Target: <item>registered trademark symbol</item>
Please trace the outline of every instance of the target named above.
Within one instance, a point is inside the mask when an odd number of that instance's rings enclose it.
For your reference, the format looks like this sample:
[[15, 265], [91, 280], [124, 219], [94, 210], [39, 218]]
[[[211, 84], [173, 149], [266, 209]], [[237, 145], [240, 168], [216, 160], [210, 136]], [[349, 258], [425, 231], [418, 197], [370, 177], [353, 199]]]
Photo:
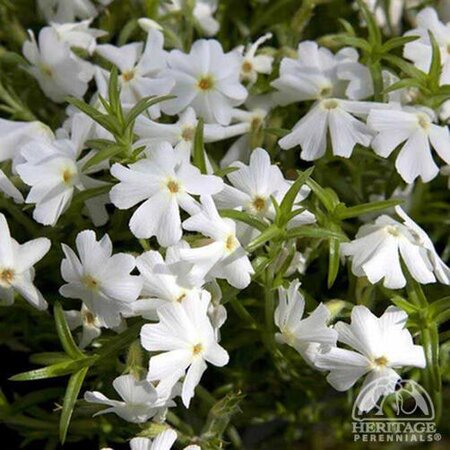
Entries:
[[434, 435], [434, 439], [435, 441], [439, 441], [443, 438], [442, 437], [440, 433], [435, 433]]

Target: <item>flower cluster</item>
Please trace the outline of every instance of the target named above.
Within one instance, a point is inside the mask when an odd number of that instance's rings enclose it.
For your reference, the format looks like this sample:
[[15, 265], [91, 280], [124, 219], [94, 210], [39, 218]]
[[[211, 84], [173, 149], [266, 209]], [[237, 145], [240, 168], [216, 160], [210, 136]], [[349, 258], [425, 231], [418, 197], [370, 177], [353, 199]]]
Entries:
[[[130, 424], [129, 434], [103, 426], [101, 445], [113, 445], [129, 438], [131, 450], [170, 450], [177, 440], [187, 450], [222, 448], [226, 426], [236, 441], [234, 424], [229, 424], [241, 391], [250, 390], [250, 373], [270, 362], [284, 383], [295, 380], [297, 371], [325, 380], [338, 391], [348, 391], [363, 377], [362, 390], [385, 378], [388, 382], [358, 403], [359, 412], [370, 412], [381, 398], [392, 394], [407, 369], [426, 382], [436, 397], [440, 393], [438, 325], [448, 317], [448, 295], [430, 303], [422, 285], [436, 283], [436, 293], [450, 285], [448, 233], [450, 154], [450, 56], [450, 25], [443, 23], [431, 6], [414, 12], [414, 26], [401, 29], [414, 9], [404, 0], [392, 1], [387, 9], [378, 2], [356, 2], [369, 38], [358, 37], [349, 22], [345, 32], [315, 40], [290, 41], [277, 29], [266, 32], [255, 22], [259, 34], [232, 44], [213, 38], [232, 31], [220, 30], [226, 8], [215, 0], [149, 2], [147, 17], [131, 18], [116, 37], [104, 19], [123, 7], [112, 0], [38, 0], [38, 10], [48, 23], [24, 40], [17, 68], [33, 87], [45, 106], [27, 109], [21, 95], [5, 97], [0, 83], [0, 111], [16, 113], [0, 120], [0, 297], [5, 307], [22, 298], [40, 311], [52, 304], [58, 336], [67, 355], [42, 353], [35, 358], [48, 366], [19, 376], [19, 380], [71, 375], [61, 415], [60, 435], [64, 441], [72, 413], [87, 373], [94, 375], [83, 388], [85, 412], [112, 413]], [[211, 412], [201, 433], [184, 423], [172, 411], [192, 410], [204, 399]], [[428, 202], [435, 213], [428, 217], [419, 206]], [[202, 380], [216, 389], [213, 395], [204, 390]], [[44, 123], [57, 110], [61, 118]]]

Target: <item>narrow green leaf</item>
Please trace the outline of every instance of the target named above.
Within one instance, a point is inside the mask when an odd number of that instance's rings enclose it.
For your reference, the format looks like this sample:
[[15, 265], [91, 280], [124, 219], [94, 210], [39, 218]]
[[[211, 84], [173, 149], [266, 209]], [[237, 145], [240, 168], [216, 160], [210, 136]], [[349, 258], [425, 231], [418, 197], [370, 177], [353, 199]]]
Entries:
[[268, 127], [270, 128], [264, 128], [263, 131], [265, 133], [274, 135], [279, 138], [281, 138], [285, 136], [290, 133], [290, 130], [286, 129], [278, 128], [272, 128]]
[[428, 31], [430, 39], [432, 46], [432, 59], [428, 75], [429, 75], [429, 86], [433, 89], [438, 89], [439, 87], [442, 68], [441, 54], [439, 46], [432, 32]]
[[64, 350], [72, 359], [77, 359], [85, 357], [84, 353], [79, 349], [74, 340], [69, 327], [66, 320], [63, 309], [60, 303], [56, 301], [54, 308], [54, 314], [57, 333]]
[[382, 58], [396, 67], [409, 76], [409, 77], [418, 79], [421, 83], [426, 83], [427, 75], [423, 72], [418, 69], [413, 65], [411, 63], [407, 62], [400, 57], [390, 54], [383, 54]]
[[442, 312], [450, 311], [450, 296], [446, 297], [444, 297], [430, 304], [428, 308], [428, 311], [432, 319], [436, 318], [439, 314], [444, 313]]
[[73, 198], [71, 205], [71, 209], [74, 205], [80, 205], [87, 201], [86, 200], [108, 193], [111, 189], [111, 185], [109, 184], [107, 185], [98, 187], [79, 192], [77, 192]]
[[382, 45], [381, 50], [381, 52], [386, 53], [388, 53], [394, 49], [401, 46], [405, 45], [418, 39], [419, 39], [419, 36], [402, 36], [398, 37], [395, 37], [390, 39]]
[[64, 398], [62, 411], [59, 426], [59, 434], [61, 443], [64, 444], [66, 439], [68, 429], [73, 412], [74, 407], [83, 383], [89, 369], [89, 367], [84, 367], [79, 371], [75, 373], [70, 377]]
[[86, 141], [85, 145], [89, 148], [94, 149], [98, 149], [100, 150], [106, 147], [108, 147], [112, 145], [116, 145], [116, 142], [111, 140], [105, 139], [93, 139]]
[[213, 174], [222, 178], [231, 173], [236, 171], [237, 170], [240, 168], [231, 166], [225, 168], [216, 170]]
[[396, 91], [396, 90], [414, 87], [415, 88], [422, 88], [422, 83], [418, 80], [414, 78], [406, 78], [394, 83], [383, 90], [383, 94], [388, 94], [388, 93]]
[[339, 240], [344, 241], [348, 240], [344, 234], [326, 229], [317, 227], [307, 226], [300, 226], [288, 230], [287, 234], [287, 238], [290, 239], [305, 237], [308, 238], [325, 239], [334, 238]]
[[418, 311], [417, 307], [401, 297], [396, 295], [390, 299], [393, 304], [399, 308], [405, 311], [408, 315], [412, 315]]
[[120, 116], [122, 111], [122, 107], [120, 99], [120, 89], [118, 72], [118, 68], [115, 66], [113, 66], [110, 72], [108, 87], [108, 94], [109, 102], [112, 111], [116, 117]]
[[361, 0], [356, 0], [359, 8], [367, 25], [369, 37], [369, 41], [372, 47], [381, 46], [382, 42], [382, 37], [380, 28], [377, 24], [374, 16], [368, 8], [366, 4]]
[[247, 248], [246, 248], [248, 252], [252, 252], [269, 241], [282, 235], [282, 231], [274, 225], [272, 225], [267, 228], [259, 235], [248, 244]]
[[72, 97], [67, 97], [67, 102], [74, 106], [78, 109], [83, 112], [90, 117], [104, 128], [110, 132], [115, 135], [120, 134], [120, 127], [116, 120], [112, 117], [102, 113], [90, 105], [79, 99]]
[[82, 169], [85, 171], [90, 168], [118, 154], [123, 151], [123, 147], [117, 144], [118, 145], [111, 145], [110, 147], [106, 147], [99, 151], [91, 158], [85, 163]]
[[268, 225], [260, 219], [245, 212], [231, 209], [220, 209], [219, 213], [221, 217], [229, 218], [231, 219], [240, 221], [247, 224], [260, 231], [263, 231], [268, 228]]
[[360, 216], [365, 214], [377, 212], [386, 209], [402, 204], [405, 201], [398, 199], [391, 199], [387, 200], [379, 201], [376, 202], [366, 203], [351, 207], [343, 207], [341, 210], [338, 206], [336, 213], [336, 216], [341, 220]]
[[125, 129], [132, 125], [139, 115], [146, 111], [151, 107], [156, 104], [175, 98], [175, 96], [171, 95], [164, 95], [166, 96], [153, 97], [155, 96], [147, 97], [142, 99], [130, 110], [126, 116], [125, 121]]
[[91, 357], [86, 357], [76, 360], [54, 364], [53, 365], [38, 369], [17, 374], [10, 378], [11, 381], [28, 381], [52, 378], [68, 375], [76, 372], [85, 367], [93, 365], [97, 361], [97, 356], [89, 356]]
[[310, 177], [314, 170], [314, 166], [302, 172], [298, 172], [298, 177], [296, 181], [291, 185], [289, 189], [284, 196], [281, 202], [280, 207], [280, 213], [282, 217], [283, 224], [285, 224], [287, 219], [293, 208], [294, 203], [297, 196], [301, 188]]
[[331, 238], [329, 241], [329, 256], [328, 273], [327, 282], [328, 288], [332, 287], [336, 279], [339, 270], [340, 260], [340, 239]]
[[351, 36], [340, 34], [341, 35], [336, 35], [334, 36], [334, 40], [341, 45], [350, 46], [358, 48], [364, 51], [369, 52], [371, 51], [371, 46], [369, 42], [362, 38]]
[[339, 203], [339, 199], [338, 199], [336, 194], [333, 190], [329, 189], [325, 189], [321, 187], [318, 183], [311, 178], [306, 180], [306, 184], [308, 185], [324, 206], [328, 212], [333, 212], [335, 208]]
[[200, 170], [202, 174], [206, 174], [206, 165], [204, 147], [203, 134], [204, 122], [201, 117], [198, 121], [194, 139], [193, 158], [194, 165]]

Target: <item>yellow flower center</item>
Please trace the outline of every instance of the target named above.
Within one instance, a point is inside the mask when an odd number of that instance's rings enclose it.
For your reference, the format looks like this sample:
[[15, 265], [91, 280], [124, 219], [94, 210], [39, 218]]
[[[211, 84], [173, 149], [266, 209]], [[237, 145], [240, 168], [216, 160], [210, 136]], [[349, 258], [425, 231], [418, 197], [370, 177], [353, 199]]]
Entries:
[[90, 311], [85, 311], [84, 316], [84, 320], [87, 324], [92, 325], [95, 323], [95, 318], [94, 314]]
[[214, 86], [214, 81], [212, 77], [208, 75], [206, 76], [204, 76], [200, 79], [199, 80], [197, 85], [200, 90], [205, 91], [211, 90]]
[[237, 246], [237, 244], [235, 236], [232, 234], [230, 234], [227, 238], [225, 242], [225, 246], [228, 251], [230, 252], [234, 250]]
[[426, 130], [429, 128], [430, 122], [429, 118], [424, 114], [418, 114], [417, 117], [418, 123], [421, 128], [425, 130]]
[[100, 286], [98, 280], [97, 280], [93, 277], [91, 275], [87, 275], [83, 277], [82, 281], [85, 286], [89, 289], [93, 290], [97, 290], [99, 287]]
[[187, 141], [191, 141], [194, 137], [195, 133], [195, 129], [191, 127], [185, 127], [182, 132], [182, 136], [183, 140]]
[[336, 100], [332, 99], [328, 100], [326, 100], [322, 102], [322, 105], [325, 109], [329, 110], [336, 109], [339, 105], [339, 104]]
[[175, 181], [171, 180], [167, 183], [167, 187], [170, 193], [175, 194], [179, 192], [180, 188], [179, 184]]
[[70, 184], [72, 182], [74, 175], [74, 174], [71, 170], [66, 168], [63, 172], [62, 175], [63, 182], [66, 184]]
[[0, 272], [0, 281], [6, 284], [11, 284], [12, 280], [13, 282], [14, 275], [14, 271], [11, 269], [5, 269], [1, 271]]
[[326, 86], [322, 88], [319, 93], [319, 96], [322, 98], [330, 96], [332, 92], [332, 88], [330, 86]]
[[253, 65], [248, 61], [244, 61], [242, 65], [242, 70], [244, 73], [248, 73], [252, 71], [253, 67]]
[[131, 70], [131, 71], [124, 72], [122, 75], [123, 80], [126, 82], [127, 82], [131, 81], [134, 77], [135, 75], [134, 71]]
[[183, 301], [186, 297], [186, 293], [182, 293], [176, 300], [178, 303], [182, 303]]
[[203, 349], [203, 347], [201, 343], [197, 343], [199, 344], [194, 345], [192, 350], [193, 354], [193, 355], [197, 355], [201, 353]]
[[387, 234], [388, 233], [392, 235], [392, 236], [397, 237], [401, 234], [400, 233], [397, 227], [393, 225], [390, 225], [386, 227]]
[[374, 359], [374, 364], [379, 367], [382, 368], [387, 366], [388, 365], [388, 361], [386, 357], [385, 356], [381, 356]]
[[252, 204], [253, 204], [254, 209], [258, 212], [263, 212], [266, 206], [266, 201], [264, 198], [260, 197], [255, 197]]

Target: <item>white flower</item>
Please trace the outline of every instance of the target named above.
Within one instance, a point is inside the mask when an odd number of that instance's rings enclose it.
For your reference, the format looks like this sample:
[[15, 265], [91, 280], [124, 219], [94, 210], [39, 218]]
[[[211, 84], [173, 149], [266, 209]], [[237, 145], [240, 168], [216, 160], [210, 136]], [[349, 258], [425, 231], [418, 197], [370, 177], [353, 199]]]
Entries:
[[[239, 168], [226, 176], [233, 186], [225, 185], [223, 190], [214, 196], [214, 200], [219, 208], [238, 208], [255, 215], [273, 220], [275, 217], [275, 210], [271, 197], [274, 197], [277, 202], [280, 203], [293, 182], [285, 180], [281, 171], [277, 165], [272, 165], [269, 154], [263, 148], [257, 148], [251, 153], [249, 165], [238, 162], [233, 163], [232, 167]], [[304, 211], [293, 219], [292, 224], [300, 225], [315, 222], [314, 215], [307, 211]], [[309, 193], [310, 189], [306, 187], [301, 189], [296, 198], [295, 203], [304, 200]]]
[[158, 380], [165, 386], [172, 386], [184, 375], [181, 398], [187, 408], [194, 394], [194, 390], [207, 367], [207, 362], [219, 367], [226, 365], [229, 359], [228, 353], [218, 344], [216, 334], [207, 313], [210, 301], [210, 294], [204, 290], [200, 295], [187, 297], [182, 303], [172, 302], [158, 309], [159, 323], [143, 325], [141, 332], [141, 342], [143, 347], [150, 352], [162, 352], [161, 354], [150, 357], [147, 380], [152, 381]]
[[[189, 107], [181, 113], [177, 122], [172, 124], [160, 123], [152, 120], [142, 115], [137, 118], [134, 130], [134, 132], [140, 139], [135, 143], [135, 147], [159, 144], [165, 142], [169, 142], [174, 148], [179, 155], [180, 159], [189, 162], [191, 159], [194, 139], [198, 122], [194, 109]], [[239, 123], [228, 126], [223, 126], [216, 124], [204, 124], [203, 133], [203, 139], [204, 143], [209, 143], [216, 142], [236, 136], [247, 132], [249, 127], [246, 123]]]
[[239, 289], [243, 289], [249, 285], [254, 271], [247, 255], [236, 236], [236, 223], [230, 219], [221, 218], [211, 197], [205, 196], [201, 198], [202, 210], [183, 222], [183, 228], [189, 231], [196, 231], [210, 238], [205, 245], [199, 247], [187, 249], [180, 249], [181, 258], [195, 264], [192, 272], [195, 276], [225, 279], [233, 286]]
[[245, 49], [243, 45], [237, 49], [242, 53], [243, 57], [241, 65], [241, 72], [240, 74], [241, 80], [248, 81], [253, 85], [257, 80], [258, 74], [270, 74], [272, 71], [272, 66], [274, 58], [273, 56], [265, 55], [255, 55], [260, 45], [273, 37], [271, 33], [267, 33], [259, 38]]
[[372, 141], [373, 131], [365, 124], [353, 116], [365, 117], [373, 109], [377, 107], [386, 107], [386, 105], [367, 102], [359, 102], [334, 98], [329, 98], [315, 103], [312, 108], [294, 127], [291, 132], [282, 138], [279, 142], [280, 147], [286, 150], [300, 145], [302, 150], [300, 155], [302, 159], [309, 161], [317, 159], [324, 155], [327, 147], [327, 136], [329, 132], [331, 140], [332, 151], [334, 155], [346, 158], [350, 157], [356, 144], [368, 147]]
[[37, 140], [49, 143], [54, 139], [53, 133], [49, 127], [38, 121], [26, 122], [16, 121], [12, 121], [0, 118], [0, 162], [12, 160], [14, 165], [17, 160], [20, 160], [20, 150], [23, 145], [32, 140]]
[[352, 100], [359, 100], [371, 96], [373, 92], [372, 82], [367, 68], [358, 62], [358, 53], [352, 48], [343, 48], [335, 55], [329, 50], [323, 47], [319, 47], [316, 42], [307, 41], [299, 43], [297, 59], [284, 57], [280, 66], [280, 76], [271, 83], [278, 91], [275, 97], [279, 104], [285, 105], [295, 102], [337, 97], [342, 98], [346, 96]]
[[[97, 9], [92, 0], [38, 0], [38, 7], [48, 22], [52, 21], [59, 23], [64, 23], [73, 22], [77, 19], [88, 19], [96, 17], [98, 13]], [[99, 0], [96, 2], [101, 5], [106, 6], [114, 0]]]
[[432, 157], [430, 144], [446, 163], [450, 163], [450, 134], [447, 126], [439, 126], [433, 123], [434, 114], [430, 109], [422, 107], [404, 107], [404, 110], [371, 110], [367, 122], [370, 128], [378, 132], [372, 143], [372, 147], [377, 154], [383, 157], [388, 157], [399, 145], [403, 144], [395, 163], [396, 170], [407, 183], [412, 183], [419, 175], [425, 183], [437, 176], [439, 170]]
[[36, 203], [33, 216], [36, 221], [45, 225], [55, 225], [61, 215], [69, 206], [75, 190], [81, 191], [86, 189], [104, 186], [104, 182], [92, 179], [87, 175], [102, 170], [103, 166], [93, 166], [85, 171], [82, 169], [86, 162], [93, 156], [92, 152], [88, 153], [84, 158], [78, 159], [81, 149], [77, 148], [75, 140], [59, 139], [50, 144], [38, 141], [30, 141], [21, 149], [21, 154], [25, 162], [17, 166], [17, 171], [22, 179], [31, 189], [26, 199], [26, 203]]
[[401, 207], [397, 206], [395, 210], [398, 216], [403, 220], [403, 224], [409, 229], [414, 237], [417, 244], [425, 249], [433, 271], [437, 279], [442, 283], [448, 285], [450, 284], [450, 268], [446, 266], [435, 250], [433, 243], [425, 231], [418, 225], [403, 211]]
[[440, 84], [445, 85], [450, 83], [450, 56], [448, 50], [450, 43], [450, 25], [442, 23], [439, 19], [435, 8], [428, 7], [419, 12], [416, 18], [417, 28], [416, 28], [405, 33], [405, 36], [418, 36], [418, 39], [405, 45], [403, 54], [405, 58], [411, 60], [417, 68], [427, 73], [431, 65], [432, 57], [432, 45], [429, 35], [430, 31], [433, 35], [440, 49], [442, 68], [440, 79]]
[[126, 421], [134, 423], [143, 423], [156, 416], [160, 416], [165, 413], [168, 406], [174, 406], [174, 402], [170, 400], [166, 393], [155, 387], [146, 380], [137, 380], [132, 374], [117, 377], [113, 382], [113, 386], [123, 401], [111, 400], [99, 392], [95, 391], [89, 391], [85, 393], [84, 398], [87, 402], [104, 404], [110, 407], [95, 414], [96, 415], [113, 412]]
[[[96, 51], [101, 56], [115, 65], [120, 71], [121, 100], [126, 107], [131, 107], [144, 97], [168, 94], [174, 84], [173, 79], [167, 75], [163, 75], [162, 72], [166, 67], [166, 53], [163, 49], [164, 38], [162, 33], [159, 30], [151, 29], [148, 34], [147, 41], [144, 48], [142, 43], [132, 43], [119, 47], [107, 44], [97, 46]], [[154, 119], [160, 116], [160, 105], [156, 104], [150, 108], [149, 112]]]
[[406, 280], [403, 274], [400, 260], [400, 256], [412, 277], [420, 283], [424, 284], [436, 282], [435, 274], [439, 274], [439, 280], [445, 284], [449, 283], [448, 269], [438, 257], [431, 242], [424, 232], [408, 218], [400, 208], [396, 208], [397, 214], [403, 218], [406, 223], [403, 224], [385, 215], [379, 217], [374, 224], [363, 225], [359, 230], [354, 241], [341, 244], [342, 255], [352, 257], [352, 272], [357, 276], [366, 276], [373, 285], [384, 278], [383, 286], [392, 289], [400, 289], [406, 285]]
[[188, 295], [198, 295], [200, 289], [204, 282], [202, 278], [197, 278], [191, 275], [192, 268], [192, 264], [181, 259], [180, 253], [180, 249], [189, 248], [189, 245], [184, 241], [180, 241], [177, 245], [167, 248], [165, 261], [159, 252], [155, 251], [147, 251], [136, 259], [136, 265], [140, 273], [143, 280], [143, 289], [141, 295], [143, 298], [133, 304], [133, 310], [146, 318], [153, 320], [157, 317], [156, 312], [158, 308], [170, 302], [182, 302]]
[[197, 40], [192, 46], [190, 53], [186, 54], [178, 50], [172, 50], [168, 57], [168, 66], [167, 75], [175, 79], [175, 85], [170, 94], [177, 97], [161, 104], [162, 111], [168, 114], [177, 114], [189, 106], [193, 107], [199, 117], [203, 117], [206, 122], [216, 122], [223, 125], [227, 125], [231, 122], [232, 108], [238, 106], [244, 102], [247, 96], [247, 90], [240, 84], [239, 79], [241, 57], [237, 51], [224, 53], [221, 44], [215, 40]]
[[16, 203], [23, 203], [24, 201], [23, 195], [0, 168], [0, 191], [4, 196], [8, 198], [12, 198]]
[[153, 441], [147, 438], [138, 437], [134, 438], [130, 441], [130, 446], [131, 450], [170, 450], [175, 442], [177, 438], [177, 434], [174, 430], [168, 429], [158, 434]]
[[245, 103], [247, 110], [241, 109], [234, 109], [232, 113], [232, 121], [238, 124], [234, 126], [246, 126], [246, 133], [234, 142], [220, 162], [220, 167], [225, 168], [237, 161], [248, 164], [251, 152], [255, 149], [254, 136], [259, 134], [266, 124], [267, 117], [270, 111], [274, 106], [273, 97], [271, 93], [269, 94], [249, 97]]
[[96, 38], [107, 35], [108, 33], [102, 30], [91, 28], [90, 27], [92, 20], [85, 20], [81, 22], [69, 23], [64, 23], [60, 24], [56, 23], [51, 24], [52, 28], [56, 31], [61, 41], [66, 42], [69, 46], [86, 50], [91, 55], [94, 51], [97, 45]]
[[[192, 2], [193, 6], [192, 14], [196, 23], [206, 36], [212, 36], [216, 34], [220, 27], [219, 23], [213, 16], [217, 9], [218, 4], [218, 0], [195, 0]], [[163, 14], [167, 12], [172, 13], [179, 13], [183, 12], [184, 2], [181, 0], [171, 0], [162, 3], [161, 10]]]
[[321, 304], [306, 318], [303, 318], [305, 306], [305, 300], [299, 289], [301, 283], [297, 279], [290, 283], [288, 290], [282, 287], [278, 289], [279, 297], [279, 304], [275, 311], [274, 320], [281, 333], [276, 333], [276, 338], [279, 342], [288, 344], [299, 352], [308, 364], [313, 365], [320, 346], [336, 346], [337, 332], [326, 325], [331, 315], [325, 305]]
[[[79, 334], [78, 332], [79, 342], [79, 347], [84, 348], [90, 345], [95, 339], [101, 335], [101, 330], [102, 326], [101, 322], [94, 313], [87, 308], [85, 304], [82, 304], [80, 312], [77, 310], [63, 311], [70, 329], [75, 330], [81, 326], [82, 330]], [[113, 328], [118, 332], [124, 328], [125, 323], [123, 322], [118, 327]]]
[[404, 10], [408, 3], [412, 3], [412, 6], [416, 6], [419, 2], [416, 0], [391, 0], [385, 5], [377, 0], [364, 0], [371, 12], [374, 13], [375, 19], [378, 25], [384, 29], [388, 33], [397, 33], [400, 27]]
[[81, 299], [86, 305], [97, 317], [101, 325], [110, 328], [120, 326], [122, 313], [131, 311], [130, 303], [135, 301], [140, 294], [142, 287], [141, 277], [130, 275], [135, 267], [135, 260], [133, 256], [122, 253], [112, 255], [112, 242], [107, 234], [98, 242], [95, 233], [89, 229], [78, 233], [76, 242], [79, 258], [71, 248], [64, 244], [61, 245], [65, 255], [61, 265], [61, 273], [63, 278], [67, 283], [60, 288], [61, 295], [70, 298]]
[[411, 334], [405, 327], [408, 314], [394, 307], [389, 307], [379, 319], [372, 314], [369, 309], [362, 305], [353, 307], [350, 325], [340, 322], [335, 325], [339, 341], [351, 347], [356, 351], [335, 347], [326, 352], [318, 355], [315, 362], [318, 367], [330, 371], [327, 380], [336, 390], [345, 391], [351, 388], [360, 377], [368, 374], [364, 381], [363, 388], [378, 379], [384, 378], [390, 381], [383, 386], [384, 390], [374, 389], [373, 396], [365, 396], [365, 401], [357, 405], [361, 411], [370, 411], [375, 405], [379, 397], [395, 391], [395, 386], [400, 377], [394, 369], [410, 366], [424, 368], [426, 364], [423, 346], [414, 345]]
[[7, 221], [4, 215], [0, 212], [0, 299], [7, 305], [11, 305], [14, 301], [14, 293], [17, 292], [32, 305], [38, 309], [43, 310], [47, 308], [47, 303], [40, 292], [36, 288], [33, 283], [34, 275], [34, 271], [33, 266], [44, 257], [49, 250], [51, 245], [50, 240], [46, 238], [40, 238], [29, 241], [23, 244], [19, 244], [15, 239], [11, 237]]
[[55, 102], [63, 102], [66, 96], [70, 95], [81, 98], [85, 93], [88, 87], [88, 83], [92, 78], [94, 73], [93, 68], [90, 64], [82, 60], [72, 53], [68, 44], [60, 39], [56, 30], [50, 27], [44, 27], [39, 34], [39, 48], [32, 32], [29, 33], [30, 39], [23, 44], [23, 54], [32, 65], [26, 69], [35, 77], [46, 96]]
[[130, 229], [137, 238], [149, 238], [155, 235], [160, 245], [165, 247], [175, 244], [181, 239], [182, 233], [179, 207], [192, 214], [198, 210], [198, 204], [191, 195], [208, 195], [215, 194], [223, 188], [223, 182], [219, 177], [204, 175], [194, 166], [187, 162], [180, 162], [172, 146], [166, 141], [152, 148], [147, 150], [146, 157], [131, 165], [127, 168], [119, 164], [114, 164], [111, 169], [112, 175], [121, 181], [112, 188], [110, 195], [112, 203], [120, 209], [128, 209], [139, 203], [144, 202], [133, 214], [130, 221]]

